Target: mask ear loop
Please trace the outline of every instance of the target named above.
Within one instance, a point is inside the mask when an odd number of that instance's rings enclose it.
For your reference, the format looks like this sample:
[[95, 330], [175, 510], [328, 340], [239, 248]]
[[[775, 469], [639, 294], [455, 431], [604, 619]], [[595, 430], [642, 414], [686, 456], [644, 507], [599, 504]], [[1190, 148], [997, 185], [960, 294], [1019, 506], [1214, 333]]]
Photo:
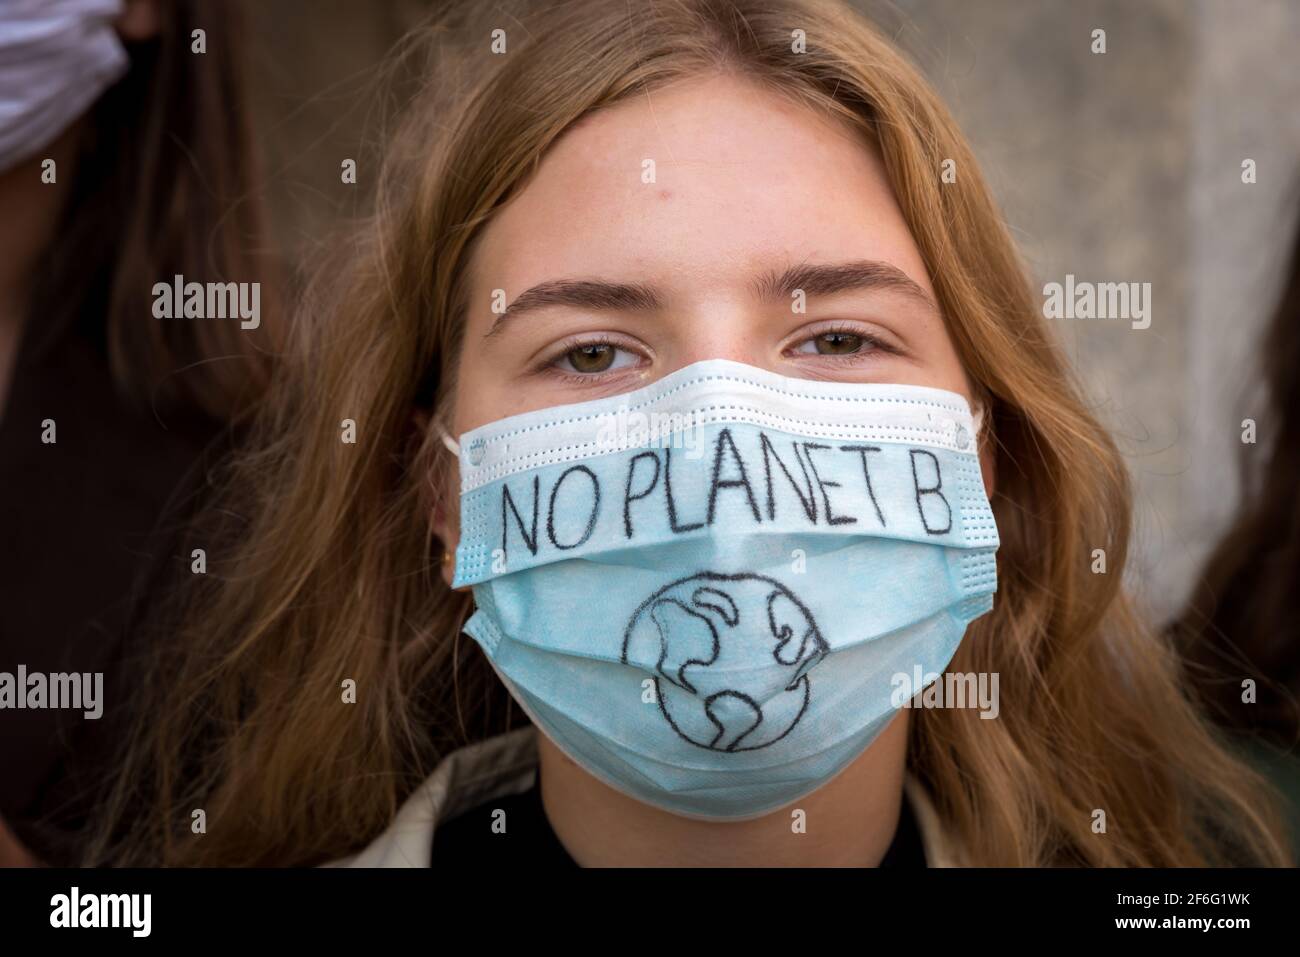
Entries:
[[[459, 444], [439, 422], [436, 426], [440, 438], [444, 446], [459, 459], [460, 453]], [[455, 551], [444, 547], [442, 561], [443, 565], [452, 567], [454, 578]], [[452, 589], [458, 592], [468, 592], [472, 590], [468, 585]]]

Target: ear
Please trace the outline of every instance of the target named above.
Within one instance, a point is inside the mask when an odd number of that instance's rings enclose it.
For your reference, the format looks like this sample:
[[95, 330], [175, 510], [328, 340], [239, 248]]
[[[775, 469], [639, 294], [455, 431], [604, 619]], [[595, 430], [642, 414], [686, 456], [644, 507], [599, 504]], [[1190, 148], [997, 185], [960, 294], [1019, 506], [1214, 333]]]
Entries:
[[115, 22], [116, 31], [124, 42], [140, 42], [154, 39], [161, 32], [162, 16], [159, 0], [126, 0], [125, 9]]
[[449, 589], [454, 579], [454, 555], [459, 537], [459, 516], [456, 506], [457, 498], [454, 492], [459, 483], [458, 464], [451, 452], [445, 447], [437, 426], [429, 410], [417, 408], [411, 414], [412, 428], [420, 438], [421, 445], [427, 452], [418, 459], [426, 473], [421, 478], [423, 485], [422, 501], [425, 506], [431, 530], [445, 550], [440, 569]]

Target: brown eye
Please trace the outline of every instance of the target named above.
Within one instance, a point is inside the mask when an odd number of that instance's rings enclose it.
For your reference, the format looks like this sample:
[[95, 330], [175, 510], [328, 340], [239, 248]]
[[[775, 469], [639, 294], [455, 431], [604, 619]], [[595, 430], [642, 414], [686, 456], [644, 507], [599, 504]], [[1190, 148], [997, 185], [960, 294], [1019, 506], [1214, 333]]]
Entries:
[[831, 332], [816, 337], [814, 340], [817, 352], [826, 355], [843, 355], [857, 353], [863, 344], [863, 337], [845, 332]]
[[612, 365], [618, 350], [615, 346], [605, 343], [591, 343], [571, 350], [563, 356], [576, 372], [591, 374], [607, 371]]

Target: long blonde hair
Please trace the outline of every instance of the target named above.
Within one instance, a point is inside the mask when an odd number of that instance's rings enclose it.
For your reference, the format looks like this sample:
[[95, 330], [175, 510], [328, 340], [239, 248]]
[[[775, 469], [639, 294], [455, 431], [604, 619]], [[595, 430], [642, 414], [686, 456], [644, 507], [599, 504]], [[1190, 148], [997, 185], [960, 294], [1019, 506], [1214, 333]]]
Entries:
[[[399, 57], [424, 83], [386, 157], [373, 220], [346, 253], [344, 279], [305, 307], [248, 451], [233, 462], [210, 513], [209, 570], [193, 590], [179, 632], [153, 658], [153, 689], [89, 860], [147, 864], [290, 865], [320, 862], [353, 850], [385, 827], [402, 800], [448, 750], [524, 722], [472, 643], [459, 634], [471, 599], [448, 590], [437, 571], [443, 546], [430, 533], [431, 488], [444, 479], [450, 458], [413, 410], [449, 417], [471, 251], [485, 221], [525, 185], [545, 150], [582, 116], [681, 78], [733, 70], [864, 130], [878, 146], [967, 370], [991, 404], [998, 486], [993, 504], [1002, 540], [996, 607], [972, 626], [951, 668], [1000, 674], [1001, 720], [985, 722], [967, 708], [916, 711], [908, 760], [972, 865], [1285, 863], [1277, 815], [1262, 781], [1222, 745], [1182, 691], [1178, 659], [1134, 613], [1119, 586], [1129, 537], [1130, 489], [1117, 449], [1082, 403], [967, 144], [921, 75], [864, 21], [841, 6], [806, 0], [660, 0], [646, 5], [570, 0], [513, 16], [493, 4], [490, 22], [474, 21], [468, 3], [422, 33]], [[489, 55], [490, 32], [506, 29], [508, 53]], [[1108, 554], [1109, 574], [1092, 574], [1091, 555], [1099, 547]], [[939, 173], [947, 158], [961, 171], [956, 183], [942, 185]], [[454, 66], [472, 56], [474, 77], [467, 87]], [[356, 704], [341, 704], [341, 683], [355, 680]], [[344, 419], [356, 422], [356, 444], [339, 441]], [[473, 46], [459, 61], [450, 52], [457, 36]], [[806, 53], [792, 50], [793, 29], [806, 31]], [[206, 834], [190, 830], [196, 809], [206, 812]], [[1093, 833], [1097, 810], [1105, 811], [1106, 833]]]

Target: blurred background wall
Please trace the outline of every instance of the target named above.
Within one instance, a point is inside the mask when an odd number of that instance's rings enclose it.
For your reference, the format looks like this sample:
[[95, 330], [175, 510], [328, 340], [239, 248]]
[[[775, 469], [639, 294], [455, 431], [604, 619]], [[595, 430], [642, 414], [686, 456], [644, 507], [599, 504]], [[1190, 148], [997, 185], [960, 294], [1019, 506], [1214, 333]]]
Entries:
[[[1097, 413], [1115, 433], [1135, 478], [1139, 526], [1129, 582], [1154, 615], [1176, 610], [1236, 503], [1238, 457], [1266, 447], [1269, 424], [1253, 388], [1255, 345], [1272, 303], [1300, 197], [1300, 71], [1294, 67], [1300, 40], [1300, 2], [1273, 0], [854, 0], [920, 64], [968, 134], [1039, 288], [1071, 274], [1083, 282], [1151, 282], [1151, 327], [1135, 330], [1127, 320], [1052, 320]], [[279, 244], [292, 264], [311, 263], [313, 252], [341, 218], [364, 211], [365, 190], [339, 188], [340, 161], [376, 148], [375, 67], [400, 36], [436, 5], [436, 0], [279, 0], [251, 6], [256, 109], [267, 153]], [[1260, 445], [1242, 448], [1241, 421], [1257, 418]], [[1241, 182], [1245, 158], [1257, 164], [1257, 183]], [[1106, 31], [1106, 53], [1091, 52], [1096, 28]]]

